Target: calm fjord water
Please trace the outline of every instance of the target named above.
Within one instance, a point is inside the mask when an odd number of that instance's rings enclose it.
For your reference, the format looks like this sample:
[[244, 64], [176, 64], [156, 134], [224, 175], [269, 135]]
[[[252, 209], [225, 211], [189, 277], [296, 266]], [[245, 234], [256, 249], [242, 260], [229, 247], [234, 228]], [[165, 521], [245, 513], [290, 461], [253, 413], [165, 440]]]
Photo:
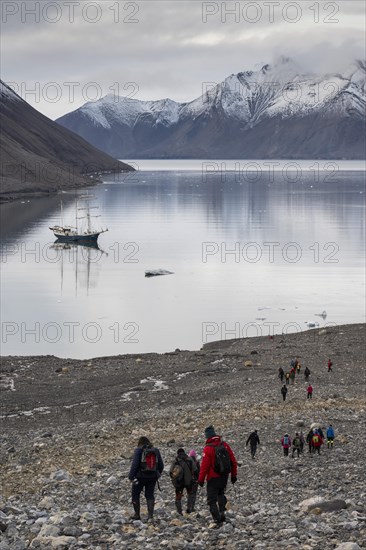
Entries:
[[[1, 323], [2, 355], [52, 354], [64, 357], [85, 358], [95, 356], [199, 348], [207, 341], [250, 335], [276, 333], [307, 329], [309, 324], [365, 322], [365, 175], [364, 171], [303, 172], [296, 182], [281, 171], [258, 174], [229, 172], [203, 175], [201, 170], [182, 171], [183, 162], [176, 171], [171, 162], [159, 161], [158, 171], [142, 171], [115, 179], [111, 177], [92, 191], [108, 231], [99, 238], [100, 250], [76, 246], [57, 248], [49, 226], [60, 222], [60, 198], [64, 204], [64, 220], [74, 220], [75, 196], [71, 193], [45, 198], [20, 201], [0, 206], [2, 229]], [[157, 268], [173, 271], [173, 275], [151, 278], [144, 278], [145, 270]], [[326, 310], [326, 319], [316, 315]]]

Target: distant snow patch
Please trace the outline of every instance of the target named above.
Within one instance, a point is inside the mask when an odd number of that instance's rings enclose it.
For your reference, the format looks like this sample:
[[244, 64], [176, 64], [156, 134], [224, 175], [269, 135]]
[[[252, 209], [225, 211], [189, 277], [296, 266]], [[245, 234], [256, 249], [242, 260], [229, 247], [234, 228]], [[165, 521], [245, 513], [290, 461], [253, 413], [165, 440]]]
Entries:
[[137, 396], [139, 395], [138, 392], [134, 391], [129, 391], [122, 394], [120, 401], [131, 401], [134, 394]]
[[0, 390], [5, 390], [16, 391], [14, 381], [14, 379], [4, 375], [0, 375]]
[[194, 372], [195, 371], [188, 371], [188, 372], [177, 374], [177, 376], [176, 380], [178, 380], [182, 379], [188, 375]]
[[160, 391], [169, 389], [169, 387], [164, 380], [159, 380], [153, 377], [149, 377], [146, 379], [144, 379], [139, 382], [142, 384], [149, 383], [153, 383], [154, 385], [152, 389], [152, 391]]

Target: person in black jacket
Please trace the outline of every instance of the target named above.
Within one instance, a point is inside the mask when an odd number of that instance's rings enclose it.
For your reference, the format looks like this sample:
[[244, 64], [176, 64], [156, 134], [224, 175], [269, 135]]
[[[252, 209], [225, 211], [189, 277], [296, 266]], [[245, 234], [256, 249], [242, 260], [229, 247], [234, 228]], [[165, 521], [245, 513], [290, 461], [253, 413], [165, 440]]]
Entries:
[[249, 436], [247, 440], [246, 445], [246, 447], [250, 441], [251, 454], [253, 460], [255, 457], [257, 446], [260, 442], [258, 435], [257, 430], [254, 430]]
[[286, 399], [287, 394], [288, 390], [286, 385], [283, 385], [281, 389], [281, 392], [283, 399], [284, 402]]
[[183, 516], [182, 503], [182, 497], [185, 489], [187, 493], [187, 513], [193, 512], [194, 502], [192, 507], [192, 499], [194, 480], [198, 478], [198, 470], [196, 464], [192, 458], [187, 455], [183, 448], [179, 448], [170, 469], [170, 476], [175, 489], [175, 500], [176, 508], [179, 514]]
[[133, 457], [128, 477], [132, 484], [132, 502], [135, 514], [130, 518], [133, 520], [140, 520], [140, 493], [144, 490], [148, 511], [148, 520], [153, 520], [154, 504], [155, 500], [154, 495], [155, 486], [164, 468], [163, 461], [159, 450], [153, 446], [147, 437], [143, 436], [139, 438]]
[[281, 382], [283, 382], [284, 377], [285, 373], [283, 368], [281, 367], [279, 367], [278, 372], [279, 373], [278, 376], [279, 377]]

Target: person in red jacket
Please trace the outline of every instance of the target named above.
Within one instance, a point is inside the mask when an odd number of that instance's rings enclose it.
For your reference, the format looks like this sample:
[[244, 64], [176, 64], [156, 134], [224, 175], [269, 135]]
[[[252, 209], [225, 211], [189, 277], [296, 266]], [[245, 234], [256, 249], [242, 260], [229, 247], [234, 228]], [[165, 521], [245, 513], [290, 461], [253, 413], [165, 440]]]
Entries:
[[[225, 514], [227, 500], [225, 493], [229, 475], [231, 476], [231, 483], [235, 484], [237, 480], [237, 461], [231, 448], [226, 442], [222, 441], [221, 436], [216, 435], [214, 427], [211, 425], [205, 429], [206, 444], [203, 451], [201, 466], [198, 481], [199, 484], [202, 488], [207, 478], [207, 503], [216, 526], [219, 528], [226, 519]], [[228, 467], [222, 467], [223, 473], [218, 473], [218, 460], [223, 466], [225, 462], [225, 456], [228, 460]], [[218, 456], [223, 450], [223, 458], [219, 461]]]
[[313, 448], [313, 452], [316, 453], [320, 454], [320, 448], [324, 441], [321, 435], [318, 430], [315, 430], [312, 437], [311, 443]]
[[307, 399], [312, 399], [313, 389], [312, 385], [310, 383], [307, 388]]
[[328, 372], [332, 372], [332, 368], [333, 364], [330, 358], [328, 360], [328, 366], [327, 364], [328, 368]]

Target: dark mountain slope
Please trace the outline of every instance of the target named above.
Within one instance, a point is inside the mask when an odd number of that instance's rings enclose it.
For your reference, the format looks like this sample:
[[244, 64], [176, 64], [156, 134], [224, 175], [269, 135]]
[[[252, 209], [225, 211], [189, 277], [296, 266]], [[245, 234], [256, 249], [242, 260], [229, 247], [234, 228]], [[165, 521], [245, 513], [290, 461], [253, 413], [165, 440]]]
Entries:
[[35, 110], [4, 84], [0, 81], [1, 108], [0, 123], [1, 166], [1, 195], [3, 199], [20, 193], [54, 191], [61, 189], [90, 185], [101, 172], [134, 170], [129, 166], [114, 159], [107, 154], [95, 148], [78, 136], [54, 122]]

